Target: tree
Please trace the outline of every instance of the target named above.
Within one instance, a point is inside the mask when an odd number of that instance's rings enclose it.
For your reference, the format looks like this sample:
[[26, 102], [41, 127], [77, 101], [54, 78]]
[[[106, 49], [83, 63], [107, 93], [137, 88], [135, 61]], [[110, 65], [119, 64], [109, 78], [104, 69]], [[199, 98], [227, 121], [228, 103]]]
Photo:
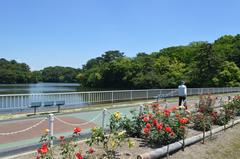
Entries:
[[233, 62], [225, 61], [222, 66], [221, 65], [220, 71], [213, 79], [214, 84], [215, 86], [228, 87], [239, 87], [240, 85], [240, 70], [238, 66]]
[[43, 82], [62, 82], [66, 83], [77, 82], [76, 77], [79, 72], [79, 70], [70, 67], [66, 67], [56, 66], [54, 67], [48, 67], [44, 68], [41, 72], [42, 72], [42, 78]]
[[1, 58], [3, 59], [0, 59], [0, 83], [29, 83], [30, 81], [31, 73], [30, 69], [28, 65], [24, 63], [18, 63], [17, 61], [13, 60], [9, 61], [5, 59]]
[[110, 62], [119, 59], [117, 58], [121, 58], [124, 57], [124, 53], [119, 52], [121, 51], [115, 50], [113, 51], [108, 51], [103, 54], [102, 57], [105, 63], [106, 62]]
[[206, 87], [210, 86], [214, 83], [212, 83], [212, 79], [216, 74], [219, 67], [221, 63], [221, 57], [216, 53], [212, 51], [212, 46], [209, 42], [208, 44], [205, 44], [200, 47], [200, 50], [195, 60], [196, 61], [195, 66], [192, 72], [192, 76], [191, 80], [193, 80], [195, 84], [195, 86]]
[[30, 81], [33, 83], [37, 83], [41, 81], [42, 81], [42, 75], [41, 71], [35, 71], [31, 72], [31, 77]]

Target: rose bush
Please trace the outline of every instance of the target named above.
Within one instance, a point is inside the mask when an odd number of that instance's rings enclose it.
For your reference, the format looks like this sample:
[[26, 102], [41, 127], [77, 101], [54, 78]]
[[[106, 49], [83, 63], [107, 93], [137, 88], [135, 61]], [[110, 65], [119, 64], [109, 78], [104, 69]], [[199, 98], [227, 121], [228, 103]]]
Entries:
[[127, 140], [129, 148], [133, 146], [134, 146], [134, 142], [129, 139], [124, 128], [122, 124], [127, 119], [123, 119], [120, 112], [116, 112], [112, 114], [110, 118], [110, 126], [109, 124], [110, 130], [108, 135], [105, 134], [103, 129], [101, 128], [94, 128], [91, 130], [91, 134], [92, 132], [90, 139], [86, 142], [90, 145], [88, 146], [92, 146], [95, 144], [99, 146], [101, 146], [104, 151], [104, 153], [100, 158], [112, 159], [116, 158], [116, 151], [118, 147], [122, 146], [123, 142], [126, 142]]
[[150, 114], [144, 114], [144, 116], [142, 120], [145, 122], [145, 126], [143, 128], [143, 133], [145, 138], [149, 140], [150, 143], [160, 144], [161, 145], [165, 145], [176, 141], [181, 139], [186, 135], [185, 126], [189, 122], [189, 118], [178, 112], [172, 111], [168, 109], [162, 109], [157, 112], [153, 111], [153, 116], [150, 112]]
[[234, 101], [232, 101], [236, 108], [236, 112], [235, 112], [237, 116], [240, 116], [240, 95], [238, 95], [234, 97], [233, 100]]
[[211, 117], [210, 116], [205, 114], [201, 112], [197, 112], [199, 113], [195, 113], [193, 117], [193, 121], [194, 125], [193, 128], [196, 130], [203, 131], [207, 131], [211, 129], [212, 121]]
[[80, 134], [81, 130], [79, 127], [75, 127], [77, 128], [74, 128], [72, 136], [68, 138], [63, 137], [65, 136], [60, 136], [58, 140], [59, 140], [60, 144], [59, 145], [59, 150], [60, 148], [59, 154], [56, 154], [56, 152], [53, 152], [53, 148], [50, 145], [50, 141], [58, 138], [54, 137], [52, 137], [49, 135], [49, 131], [50, 130], [46, 129], [44, 134], [41, 136], [40, 143], [42, 143], [42, 144], [37, 150], [37, 159], [51, 159], [56, 158], [54, 155], [60, 156], [61, 158], [76, 159], [89, 159], [93, 158], [92, 154], [94, 153], [94, 149], [90, 147], [88, 151], [86, 151], [84, 155], [82, 152], [82, 151], [79, 146], [78, 142], [80, 138]]

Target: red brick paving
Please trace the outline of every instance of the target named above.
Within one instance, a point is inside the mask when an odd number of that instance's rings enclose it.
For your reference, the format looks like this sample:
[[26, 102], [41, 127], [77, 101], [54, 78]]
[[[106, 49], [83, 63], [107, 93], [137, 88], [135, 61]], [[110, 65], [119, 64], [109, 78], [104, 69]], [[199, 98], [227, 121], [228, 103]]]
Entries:
[[[4, 144], [12, 142], [18, 141], [35, 138], [36, 137], [40, 137], [44, 132], [47, 127], [48, 129], [48, 120], [45, 120], [44, 122], [30, 130], [21, 133], [4, 136], [0, 136], [0, 144]], [[7, 124], [1, 123], [0, 124], [0, 133], [14, 132], [28, 128], [42, 120], [43, 119], [30, 119], [28, 120], [20, 121], [5, 123]], [[70, 126], [59, 122], [59, 121], [55, 119], [54, 122], [54, 133], [60, 133], [69, 132], [69, 136], [73, 132], [74, 126]], [[78, 118], [72, 117], [57, 117], [67, 122], [77, 124], [85, 123], [87, 121]], [[82, 129], [91, 128], [97, 125], [93, 123], [89, 123], [89, 124], [81, 126], [78, 126]]]

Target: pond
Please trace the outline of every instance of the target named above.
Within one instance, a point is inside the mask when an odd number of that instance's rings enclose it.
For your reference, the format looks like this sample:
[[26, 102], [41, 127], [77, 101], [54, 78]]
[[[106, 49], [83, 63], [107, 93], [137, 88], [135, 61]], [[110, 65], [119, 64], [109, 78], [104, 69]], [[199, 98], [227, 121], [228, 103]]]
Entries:
[[34, 84], [0, 84], [0, 94], [25, 94], [42, 93], [50, 93], [59, 92], [57, 93], [64, 92], [75, 92], [79, 90], [79, 86], [81, 86], [77, 83], [38, 83]]

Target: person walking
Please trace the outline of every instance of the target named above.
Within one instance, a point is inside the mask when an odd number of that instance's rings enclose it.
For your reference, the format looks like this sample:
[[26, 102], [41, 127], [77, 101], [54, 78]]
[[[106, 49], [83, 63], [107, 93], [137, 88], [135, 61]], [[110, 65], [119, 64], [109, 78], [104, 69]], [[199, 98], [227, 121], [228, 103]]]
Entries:
[[186, 104], [185, 101], [186, 103], [187, 92], [187, 88], [184, 81], [181, 81], [181, 83], [178, 87], [178, 91], [179, 101], [179, 106], [183, 105], [181, 104], [183, 103], [186, 108]]

